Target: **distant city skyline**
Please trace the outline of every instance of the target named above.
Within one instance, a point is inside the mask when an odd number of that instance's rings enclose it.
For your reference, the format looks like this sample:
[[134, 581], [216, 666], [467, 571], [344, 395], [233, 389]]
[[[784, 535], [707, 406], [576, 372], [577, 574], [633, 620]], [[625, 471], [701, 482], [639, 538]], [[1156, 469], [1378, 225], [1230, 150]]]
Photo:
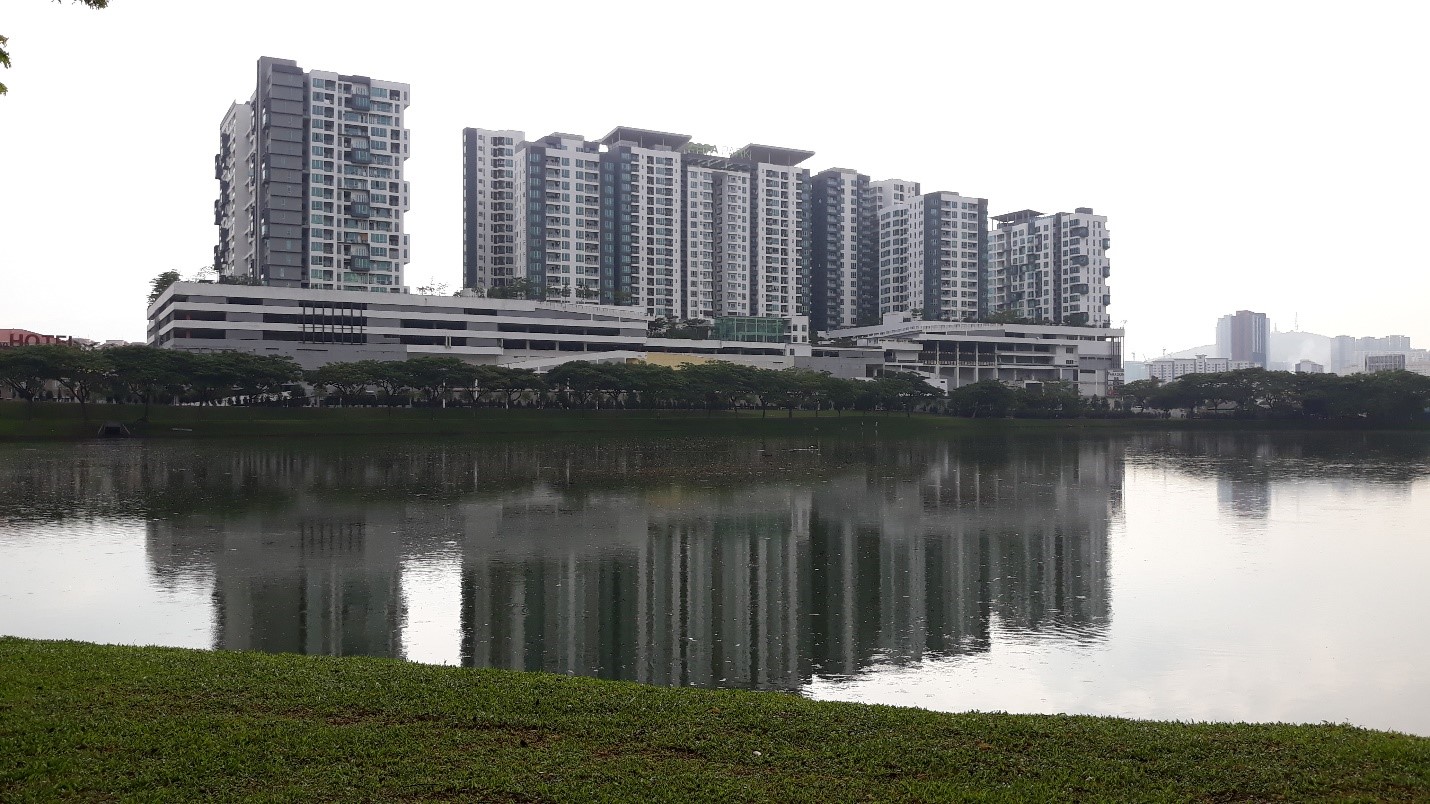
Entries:
[[[353, 1], [342, 9], [255, 0], [240, 14], [218, 14], [208, 5], [159, 0], [98, 10], [34, 1], [6, 9], [13, 68], [4, 72], [11, 93], [0, 101], [0, 161], [8, 192], [0, 200], [0, 326], [97, 339], [143, 339], [146, 283], [164, 269], [190, 275], [212, 262], [214, 125], [233, 101], [252, 93], [254, 59], [269, 54], [316, 67], [407, 82], [415, 94], [407, 117], [415, 154], [403, 170], [415, 193], [405, 223], [414, 241], [406, 284], [461, 283], [461, 129], [478, 123], [544, 132], [614, 120], [668, 131], [695, 131], [707, 142], [810, 143], [812, 172], [839, 165], [990, 200], [991, 211], [1097, 209], [1117, 230], [1110, 324], [1127, 328], [1129, 353], [1153, 355], [1210, 340], [1206, 322], [1234, 307], [1264, 311], [1278, 327], [1357, 335], [1396, 332], [1430, 343], [1430, 320], [1419, 308], [1430, 290], [1430, 274], [1391, 239], [1334, 236], [1336, 221], [1374, 209], [1415, 221], [1429, 212], [1430, 155], [1422, 146], [1414, 98], [1428, 58], [1417, 41], [1430, 12], [1411, 3], [1367, 9], [1281, 5], [1093, 8], [1031, 1], [1013, 16], [1002, 6], [940, 8], [898, 3], [813, 15], [801, 7], [732, 2], [715, 11], [579, 4], [455, 10]], [[899, 41], [904, 56], [896, 77], [868, 70], [867, 62], [829, 58], [827, 43], [854, 31], [858, 42]], [[732, 19], [792, 34], [754, 59], [688, 59], [695, 51], [724, 52]], [[474, 24], [486, 31], [540, 31], [544, 57], [530, 60], [526, 36], [485, 36], [483, 64], [526, 63], [518, 81], [481, 71], [467, 58]], [[599, 66], [558, 55], [583, 52], [606, 36], [643, 45], [603, 53]], [[133, 91], [158, 79], [173, 102], [139, 106]], [[1376, 281], [1345, 282], [1350, 272]]]

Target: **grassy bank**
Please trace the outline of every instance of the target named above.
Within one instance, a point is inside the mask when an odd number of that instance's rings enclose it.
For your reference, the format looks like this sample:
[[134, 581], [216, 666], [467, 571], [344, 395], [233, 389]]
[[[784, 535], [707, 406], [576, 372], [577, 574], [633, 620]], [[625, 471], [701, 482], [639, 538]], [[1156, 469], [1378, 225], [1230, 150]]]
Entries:
[[[46, 441], [92, 439], [101, 423], [111, 421], [132, 425], [136, 436], [147, 438], [242, 438], [377, 435], [548, 435], [585, 433], [626, 434], [752, 435], [857, 434], [877, 425], [881, 435], [904, 436], [943, 432], [985, 432], [1001, 428], [1013, 431], [1049, 429], [1140, 430], [1330, 430], [1355, 429], [1343, 423], [1191, 419], [1015, 419], [983, 420], [916, 414], [847, 412], [842, 413], [799, 411], [790, 419], [784, 410], [771, 409], [763, 417], [759, 410], [721, 411], [708, 416], [704, 411], [455, 409], [301, 408], [152, 406], [145, 422], [135, 425], [145, 414], [141, 405], [91, 405], [87, 421], [78, 405], [53, 403], [28, 404], [0, 401], [0, 441]], [[1427, 430], [1423, 425], [1409, 425], [1406, 429]]]
[[886, 707], [814, 702], [783, 694], [660, 688], [557, 676], [425, 666], [365, 658], [323, 658], [104, 646], [0, 638], [0, 800], [110, 797], [321, 800], [747, 800], [814, 801], [987, 799], [1037, 800], [1070, 799], [1204, 800], [1293, 799], [1425, 800], [1430, 794], [1430, 740], [1339, 726], [1177, 724], [1066, 716], [952, 715]]

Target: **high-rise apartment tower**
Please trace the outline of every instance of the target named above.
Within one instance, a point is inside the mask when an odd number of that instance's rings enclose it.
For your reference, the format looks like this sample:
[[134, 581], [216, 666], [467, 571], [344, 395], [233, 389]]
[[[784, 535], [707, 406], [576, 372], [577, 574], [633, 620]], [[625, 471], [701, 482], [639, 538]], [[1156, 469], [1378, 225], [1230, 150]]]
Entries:
[[1111, 275], [1107, 253], [1111, 245], [1106, 216], [1094, 215], [1092, 208], [1078, 208], [1072, 213], [1043, 214], [1029, 209], [992, 217], [998, 227], [989, 232], [983, 286], [986, 314], [1004, 313], [1034, 321], [1100, 327], [1111, 326], [1107, 310], [1111, 295], [1105, 280]]
[[268, 285], [404, 293], [404, 274], [411, 248], [402, 220], [411, 202], [403, 168], [411, 146], [403, 118], [410, 101], [409, 85], [317, 70], [305, 72], [294, 61], [265, 57], [258, 60], [256, 88], [251, 100], [233, 104], [222, 121], [215, 173], [221, 188], [215, 207], [215, 222], [220, 230], [213, 263], [222, 278]]

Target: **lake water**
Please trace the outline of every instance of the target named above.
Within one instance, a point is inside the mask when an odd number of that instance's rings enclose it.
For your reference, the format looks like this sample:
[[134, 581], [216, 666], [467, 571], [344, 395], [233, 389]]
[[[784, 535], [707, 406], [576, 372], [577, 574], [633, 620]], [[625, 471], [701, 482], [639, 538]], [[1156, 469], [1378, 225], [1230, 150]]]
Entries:
[[1339, 722], [1430, 735], [1430, 438], [1413, 434], [1044, 433], [911, 441], [878, 439], [870, 438], [442, 441], [114, 443], [0, 447], [0, 635], [210, 648], [402, 657], [413, 661], [538, 670], [663, 684], [778, 689], [824, 698], [961, 710], [1083, 713], [1159, 719]]

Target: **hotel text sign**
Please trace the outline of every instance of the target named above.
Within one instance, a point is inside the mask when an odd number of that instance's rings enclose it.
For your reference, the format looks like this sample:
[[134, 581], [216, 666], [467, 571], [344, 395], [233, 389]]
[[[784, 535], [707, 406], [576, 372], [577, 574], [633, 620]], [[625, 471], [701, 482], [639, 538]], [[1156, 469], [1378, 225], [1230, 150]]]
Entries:
[[72, 336], [46, 335], [20, 330], [11, 330], [6, 333], [6, 337], [0, 338], [0, 348], [16, 347], [34, 345], [74, 345]]

